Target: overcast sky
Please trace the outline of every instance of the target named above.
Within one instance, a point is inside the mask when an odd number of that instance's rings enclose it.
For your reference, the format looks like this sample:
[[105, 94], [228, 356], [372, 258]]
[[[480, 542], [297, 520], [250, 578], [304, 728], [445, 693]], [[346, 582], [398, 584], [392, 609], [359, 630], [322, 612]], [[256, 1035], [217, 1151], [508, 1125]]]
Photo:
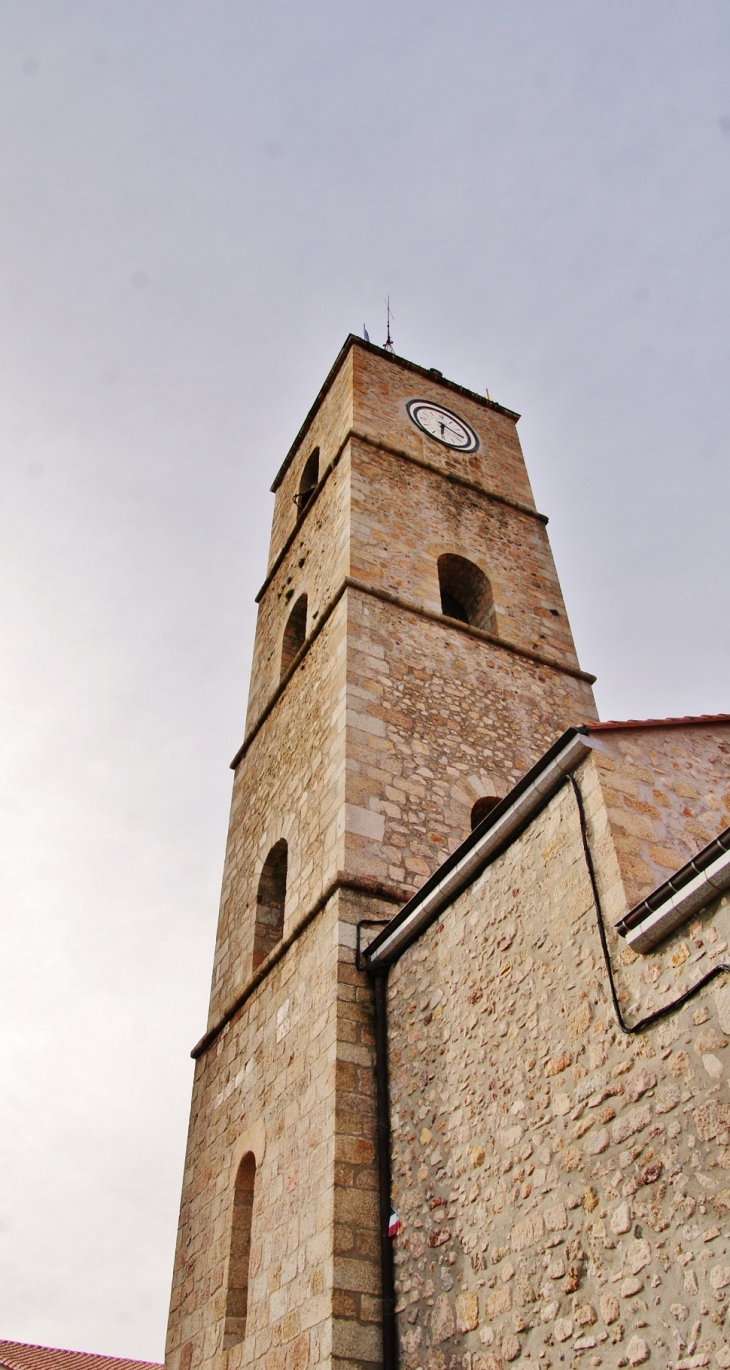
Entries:
[[155, 1359], [162, 1355], [192, 1073], [188, 1052], [204, 1025], [231, 780], [228, 764], [242, 737], [256, 591], [264, 575], [274, 474], [348, 331], [385, 338], [384, 295], [391, 293], [396, 351], [523, 412], [520, 432], [538, 504], [551, 518], [549, 530], [583, 667], [596, 672], [602, 718], [730, 711], [728, 621], [730, 391], [727, 354], [730, 131], [730, 8], [725, 0], [449, 0], [2, 0], [1, 11], [0, 443], [0, 618], [3, 719], [0, 1004], [0, 1337]]

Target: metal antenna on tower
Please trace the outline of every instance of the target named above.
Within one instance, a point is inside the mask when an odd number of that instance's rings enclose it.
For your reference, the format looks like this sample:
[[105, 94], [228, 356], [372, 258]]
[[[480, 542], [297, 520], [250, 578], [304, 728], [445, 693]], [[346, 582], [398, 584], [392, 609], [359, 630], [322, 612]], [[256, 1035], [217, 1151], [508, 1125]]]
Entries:
[[386, 300], [387, 318], [387, 336], [384, 345], [384, 349], [389, 351], [390, 353], [394, 353], [394, 347], [390, 331], [390, 326], [392, 315], [388, 296]]

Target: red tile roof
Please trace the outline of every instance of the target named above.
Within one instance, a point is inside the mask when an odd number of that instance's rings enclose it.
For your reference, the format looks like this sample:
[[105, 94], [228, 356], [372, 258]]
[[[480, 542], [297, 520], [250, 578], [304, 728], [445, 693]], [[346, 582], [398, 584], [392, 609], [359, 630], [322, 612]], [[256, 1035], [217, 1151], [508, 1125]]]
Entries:
[[161, 1370], [160, 1364], [110, 1356], [79, 1352], [2, 1340], [0, 1340], [0, 1366], [5, 1370]]
[[605, 730], [616, 730], [634, 728], [645, 728], [702, 725], [710, 725], [720, 723], [730, 723], [730, 714], [724, 714], [691, 716], [672, 718], [637, 720], [633, 719], [622, 721], [591, 722], [586, 725], [590, 732]]

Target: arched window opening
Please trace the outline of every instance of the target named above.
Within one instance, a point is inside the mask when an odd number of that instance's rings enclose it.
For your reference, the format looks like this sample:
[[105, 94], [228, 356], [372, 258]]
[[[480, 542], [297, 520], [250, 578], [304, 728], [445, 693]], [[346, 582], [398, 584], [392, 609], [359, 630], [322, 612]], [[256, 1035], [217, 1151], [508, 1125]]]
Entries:
[[298, 493], [294, 496], [294, 500], [300, 512], [304, 509], [319, 481], [319, 448], [315, 447], [305, 464], [300, 482]]
[[295, 603], [290, 613], [284, 630], [282, 648], [280, 679], [285, 676], [306, 638], [307, 616], [307, 594], [302, 594]]
[[485, 630], [493, 630], [494, 605], [490, 583], [483, 571], [468, 559], [452, 554], [444, 554], [438, 560], [438, 570], [442, 612], [446, 616]]
[[288, 857], [288, 848], [285, 839], [280, 839], [268, 854], [261, 873], [257, 893], [253, 959], [253, 970], [261, 964], [281, 939], [283, 933], [286, 893]]
[[499, 797], [489, 796], [484, 796], [476, 801], [471, 811], [471, 830], [473, 831], [501, 801]]
[[224, 1349], [244, 1340], [246, 1333], [248, 1303], [252, 1216], [253, 1210], [256, 1163], [253, 1153], [249, 1152], [244, 1155], [238, 1168], [234, 1189], [233, 1208], [224, 1335]]

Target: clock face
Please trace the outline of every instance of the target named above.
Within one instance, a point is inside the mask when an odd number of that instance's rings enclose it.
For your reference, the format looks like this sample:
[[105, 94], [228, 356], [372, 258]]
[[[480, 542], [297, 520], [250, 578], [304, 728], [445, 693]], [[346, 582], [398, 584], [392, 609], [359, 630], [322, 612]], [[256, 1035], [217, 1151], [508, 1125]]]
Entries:
[[477, 435], [467, 422], [447, 409], [431, 401], [413, 399], [406, 404], [407, 411], [413, 423], [429, 436], [449, 447], [466, 453], [475, 451], [479, 444]]

